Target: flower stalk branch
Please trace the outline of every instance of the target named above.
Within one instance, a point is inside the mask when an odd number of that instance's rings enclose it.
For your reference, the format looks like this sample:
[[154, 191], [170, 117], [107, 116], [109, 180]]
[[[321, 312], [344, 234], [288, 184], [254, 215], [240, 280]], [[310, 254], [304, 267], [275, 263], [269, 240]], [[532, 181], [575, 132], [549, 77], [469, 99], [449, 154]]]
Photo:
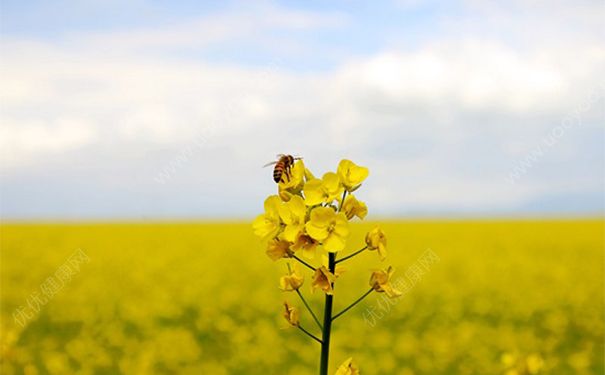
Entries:
[[359, 250], [351, 254], [340, 259], [336, 260], [336, 264], [337, 264], [355, 256], [361, 253], [367, 249], [368, 248], [367, 244], [366, 246]]
[[297, 256], [293, 254], [291, 257], [295, 259], [302, 264], [307, 267], [314, 271], [316, 270], [316, 268], [312, 266], [303, 260], [301, 259]]
[[296, 326], [303, 332], [307, 335], [321, 344], [323, 344], [321, 339], [320, 339], [314, 335], [309, 332], [300, 325]]
[[341, 211], [345, 201], [347, 190], [345, 190], [347, 189], [343, 190], [343, 193], [341, 201], [339, 205], [338, 212], [340, 212]]
[[321, 330], [323, 330], [323, 326], [321, 324], [319, 320], [305, 299], [300, 291], [300, 290], [297, 289], [296, 291], [303, 303], [309, 312], [310, 313], [320, 329]]
[[351, 304], [346, 308], [340, 312], [333, 316], [332, 321], [333, 321], [345, 313], [356, 305], [360, 302], [366, 297], [373, 291], [374, 291], [374, 288], [371, 288], [359, 298]]

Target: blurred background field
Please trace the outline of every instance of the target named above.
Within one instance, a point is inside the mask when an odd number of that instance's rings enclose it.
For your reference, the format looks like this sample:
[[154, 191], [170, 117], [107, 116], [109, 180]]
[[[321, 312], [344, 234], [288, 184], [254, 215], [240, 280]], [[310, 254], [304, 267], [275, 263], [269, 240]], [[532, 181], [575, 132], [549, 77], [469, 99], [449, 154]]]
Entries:
[[[281, 313], [284, 298], [302, 308], [297, 296], [279, 291], [277, 280], [286, 268], [285, 262], [272, 263], [253, 234], [249, 223], [177, 223], [173, 224], [105, 224], [49, 225], [3, 224], [1, 228], [1, 352], [2, 374], [312, 374], [317, 371], [319, 346], [298, 331], [286, 328]], [[386, 308], [376, 294], [336, 321], [331, 354], [332, 372], [346, 357], [353, 356], [365, 374], [602, 374], [604, 370], [603, 220], [545, 221], [402, 221], [383, 225], [389, 239], [389, 262], [401, 277], [428, 248], [440, 257], [404, 297]], [[82, 249], [89, 261], [21, 328], [12, 315], [77, 249]], [[336, 289], [335, 310], [340, 310], [367, 289], [370, 270], [381, 265], [376, 254], [366, 252], [346, 262], [347, 270]], [[371, 223], [356, 225], [346, 253], [357, 249]], [[310, 292], [308, 273], [302, 290], [319, 314], [322, 294]], [[374, 308], [382, 317], [369, 324], [363, 315]], [[312, 319], [303, 312], [302, 324], [315, 333]]]

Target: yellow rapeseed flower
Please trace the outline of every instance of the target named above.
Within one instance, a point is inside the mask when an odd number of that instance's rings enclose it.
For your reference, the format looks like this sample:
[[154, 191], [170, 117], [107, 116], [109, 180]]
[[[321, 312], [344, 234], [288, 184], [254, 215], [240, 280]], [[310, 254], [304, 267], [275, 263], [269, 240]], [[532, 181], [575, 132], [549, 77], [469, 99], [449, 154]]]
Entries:
[[311, 171], [305, 167], [304, 172], [304, 176], [306, 181], [309, 181], [315, 179], [315, 177]]
[[375, 291], [380, 292], [385, 292], [389, 298], [399, 297], [402, 293], [394, 288], [391, 284], [390, 280], [394, 271], [391, 266], [386, 270], [378, 270], [373, 272], [371, 276], [369, 284]]
[[374, 229], [367, 233], [365, 240], [369, 250], [377, 250], [377, 251], [382, 261], [387, 257], [387, 252], [386, 248], [387, 242], [385, 234], [377, 225]]
[[311, 206], [318, 205], [324, 203], [330, 203], [341, 196], [343, 190], [338, 175], [332, 172], [328, 172], [323, 175], [322, 179], [314, 179], [307, 182], [304, 187], [303, 190], [305, 197], [305, 201], [306, 205]]
[[306, 258], [311, 259], [315, 257], [316, 252], [319, 242], [308, 235], [303, 233], [301, 233], [293, 244], [292, 243], [291, 249], [295, 252], [302, 251], [303, 256]]
[[310, 218], [305, 225], [306, 232], [313, 238], [321, 242], [326, 250], [330, 252], [336, 252], [344, 249], [349, 232], [348, 223], [345, 214], [341, 212], [337, 213], [330, 207], [317, 207], [311, 211]]
[[296, 194], [301, 192], [304, 185], [305, 179], [305, 175], [306, 169], [302, 160], [297, 160], [294, 164], [290, 169], [289, 173], [289, 177], [285, 176], [285, 171], [281, 181], [278, 184], [278, 189], [280, 193], [280, 197], [284, 198], [280, 192], [287, 192], [291, 194]]
[[290, 200], [295, 194], [292, 193], [286, 190], [280, 190], [279, 188], [278, 194], [282, 201], [286, 202]]
[[[345, 273], [347, 270], [347, 268], [339, 264], [335, 266], [334, 276], [337, 278], [341, 275]], [[322, 255], [322, 265], [327, 268], [329, 263], [329, 259], [327, 255]]]
[[296, 265], [294, 267], [290, 268], [287, 275], [281, 277], [279, 282], [280, 288], [284, 291], [291, 291], [298, 290], [303, 284], [304, 280], [304, 276], [300, 272], [300, 271]]
[[283, 258], [292, 256], [292, 251], [290, 248], [290, 243], [287, 241], [278, 239], [274, 239], [269, 241], [267, 247], [266, 254], [274, 261]]
[[336, 372], [335, 375], [359, 375], [360, 373], [358, 368], [353, 361], [352, 357], [347, 359], [339, 366], [339, 367]]
[[286, 320], [290, 325], [294, 326], [298, 326], [299, 324], [299, 310], [291, 305], [286, 301], [284, 304], [285, 310], [283, 315]]
[[359, 201], [351, 194], [346, 197], [342, 206], [342, 210], [350, 221], [354, 216], [356, 216], [361, 219], [364, 219], [368, 212], [367, 205], [363, 202]]
[[282, 203], [279, 197], [275, 195], [272, 195], [267, 198], [264, 203], [265, 213], [258, 216], [253, 223], [253, 229], [255, 234], [265, 240], [276, 237], [281, 228], [281, 223], [279, 213], [279, 208]]
[[331, 295], [333, 292], [332, 284], [335, 280], [335, 275], [330, 272], [327, 267], [321, 266], [315, 270], [312, 282], [313, 291], [316, 289], [321, 289], [327, 294]]
[[294, 242], [297, 238], [304, 230], [306, 211], [306, 207], [303, 199], [299, 196], [292, 196], [292, 198], [287, 202], [279, 207], [279, 215], [282, 221], [285, 225], [285, 228], [282, 237], [289, 242]]
[[342, 183], [347, 190], [347, 191], [351, 192], [357, 189], [362, 182], [366, 179], [369, 174], [368, 168], [359, 166], [355, 164], [351, 161], [346, 159], [340, 161], [337, 171], [338, 174]]

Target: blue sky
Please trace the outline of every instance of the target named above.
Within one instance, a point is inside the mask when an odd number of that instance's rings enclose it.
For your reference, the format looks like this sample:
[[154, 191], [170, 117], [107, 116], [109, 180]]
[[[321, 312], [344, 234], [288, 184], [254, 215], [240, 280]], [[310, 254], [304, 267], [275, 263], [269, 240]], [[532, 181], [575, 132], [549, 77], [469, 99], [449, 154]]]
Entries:
[[263, 198], [275, 189], [268, 170], [259, 168], [278, 153], [301, 154], [316, 173], [335, 168], [340, 158], [349, 158], [370, 168], [372, 174], [360, 196], [377, 216], [595, 215], [603, 213], [605, 88], [604, 5], [598, 1], [573, 2], [479, 1], [305, 2], [168, 2], [96, 1], [1, 2], [0, 116], [0, 212], [3, 219], [126, 219], [250, 217], [261, 209]]

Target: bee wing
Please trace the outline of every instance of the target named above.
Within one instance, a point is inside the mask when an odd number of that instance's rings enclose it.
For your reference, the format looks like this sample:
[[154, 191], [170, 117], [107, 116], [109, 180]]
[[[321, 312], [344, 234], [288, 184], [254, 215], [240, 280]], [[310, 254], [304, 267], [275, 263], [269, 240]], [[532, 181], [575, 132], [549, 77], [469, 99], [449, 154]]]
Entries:
[[277, 161], [273, 161], [269, 163], [268, 163], [263, 166], [263, 168], [267, 167], [271, 165], [277, 164]]
[[287, 155], [284, 154], [278, 154], [277, 153], [276, 158], [279, 159], [283, 157]]

